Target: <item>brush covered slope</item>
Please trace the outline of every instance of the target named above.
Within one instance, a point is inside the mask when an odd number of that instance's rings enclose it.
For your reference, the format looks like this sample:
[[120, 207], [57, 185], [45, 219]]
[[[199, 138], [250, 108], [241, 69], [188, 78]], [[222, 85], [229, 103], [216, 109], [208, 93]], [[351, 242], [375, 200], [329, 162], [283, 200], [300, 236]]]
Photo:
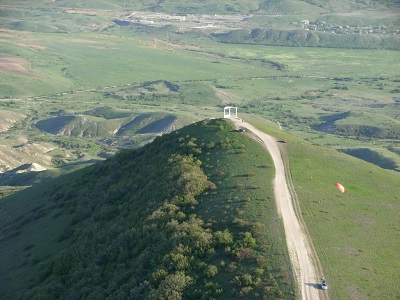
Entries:
[[152, 143], [136, 150], [126, 150], [107, 160], [57, 179], [53, 182], [35, 186], [1, 200], [0, 289], [0, 298], [13, 299], [226, 299], [240, 298], [247, 299], [295, 299], [294, 283], [280, 219], [277, 214], [273, 194], [272, 181], [274, 174], [271, 160], [262, 147], [242, 133], [235, 131], [230, 122], [217, 119], [202, 121], [155, 139]]

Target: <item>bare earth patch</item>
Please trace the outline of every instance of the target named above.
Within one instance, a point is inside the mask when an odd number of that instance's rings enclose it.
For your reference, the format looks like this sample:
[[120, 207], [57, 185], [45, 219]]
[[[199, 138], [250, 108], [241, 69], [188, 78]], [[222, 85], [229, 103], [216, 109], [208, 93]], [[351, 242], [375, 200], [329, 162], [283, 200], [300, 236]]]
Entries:
[[398, 14], [396, 12], [388, 11], [363, 11], [357, 10], [359, 11], [355, 11], [340, 13], [336, 14], [339, 16], [354, 17], [366, 17], [382, 19], [385, 18], [396, 17]]
[[13, 126], [14, 126], [15, 123], [25, 118], [26, 116], [22, 114], [6, 110], [0, 110], [0, 132], [5, 132]]
[[65, 12], [71, 14], [80, 14], [92, 16], [96, 16], [97, 15], [97, 11], [91, 10], [87, 10], [71, 9], [66, 9]]
[[23, 58], [6, 54], [0, 53], [0, 72], [8, 73], [11, 74], [28, 76], [33, 77], [42, 77], [39, 75], [31, 72], [26, 69], [23, 65], [29, 65], [30, 63], [26, 60]]
[[69, 43], [84, 44], [101, 44], [100, 42], [93, 40], [87, 39], [73, 38], [69, 38], [65, 40]]
[[53, 150], [56, 148], [52, 145], [47, 143], [37, 144], [39, 143], [24, 143], [20, 145], [7, 145], [0, 143], [0, 174], [14, 169], [28, 163], [38, 163], [43, 166], [52, 166], [52, 157], [47, 153]]
[[12, 38], [13, 36], [13, 35], [8, 33], [2, 29], [0, 29], [0, 37]]

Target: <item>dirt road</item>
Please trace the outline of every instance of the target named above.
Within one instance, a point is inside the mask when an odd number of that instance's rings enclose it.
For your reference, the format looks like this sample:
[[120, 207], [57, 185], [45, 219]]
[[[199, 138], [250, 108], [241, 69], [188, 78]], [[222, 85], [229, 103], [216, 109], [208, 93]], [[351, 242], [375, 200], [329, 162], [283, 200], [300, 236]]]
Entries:
[[300, 223], [295, 212], [291, 196], [285, 174], [285, 167], [276, 139], [266, 134], [249, 124], [244, 122], [240, 119], [232, 119], [236, 127], [240, 127], [245, 128], [253, 133], [268, 150], [273, 160], [276, 171], [276, 176], [274, 182], [275, 195], [278, 212], [281, 216], [283, 221], [289, 253], [292, 264], [300, 291], [301, 300], [329, 299], [326, 292], [319, 289], [320, 279], [322, 275], [317, 272], [314, 262], [318, 262], [318, 259], [313, 251], [312, 245], [304, 229], [305, 225]]

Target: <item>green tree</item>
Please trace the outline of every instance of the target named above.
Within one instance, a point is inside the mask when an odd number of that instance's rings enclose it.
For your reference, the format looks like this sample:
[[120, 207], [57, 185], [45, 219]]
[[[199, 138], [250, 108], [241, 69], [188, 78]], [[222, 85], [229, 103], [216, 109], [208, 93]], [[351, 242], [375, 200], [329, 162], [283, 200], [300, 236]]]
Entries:
[[217, 243], [217, 244], [224, 245], [231, 245], [233, 242], [233, 234], [227, 229], [223, 230], [225, 231], [218, 231], [214, 233], [214, 237]]
[[214, 265], [208, 265], [206, 269], [206, 273], [205, 271], [207, 277], [213, 277], [217, 275], [218, 273], [218, 268]]
[[149, 295], [148, 299], [153, 300], [181, 300], [184, 289], [192, 282], [192, 278], [188, 276], [183, 272], [176, 272], [175, 274], [171, 274], [166, 277], [161, 283], [157, 289], [151, 291]]

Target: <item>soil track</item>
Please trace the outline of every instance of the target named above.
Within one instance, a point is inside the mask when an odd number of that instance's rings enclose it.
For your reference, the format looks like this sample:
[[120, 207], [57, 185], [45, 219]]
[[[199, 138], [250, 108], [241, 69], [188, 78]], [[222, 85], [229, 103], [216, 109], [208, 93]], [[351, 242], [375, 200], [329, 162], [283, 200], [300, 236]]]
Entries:
[[329, 300], [327, 292], [320, 289], [319, 285], [322, 275], [322, 269], [318, 257], [308, 234], [307, 228], [301, 215], [300, 208], [291, 179], [290, 173], [284, 169], [288, 169], [288, 162], [287, 158], [283, 159], [277, 141], [272, 137], [266, 134], [240, 119], [231, 119], [236, 127], [242, 127], [249, 130], [255, 135], [255, 139], [263, 145], [269, 152], [273, 160], [276, 171], [276, 176], [274, 182], [275, 197], [278, 211], [282, 218], [284, 226], [289, 253], [294, 273], [296, 277], [300, 292], [300, 298], [303, 300], [311, 300], [318, 299]]

